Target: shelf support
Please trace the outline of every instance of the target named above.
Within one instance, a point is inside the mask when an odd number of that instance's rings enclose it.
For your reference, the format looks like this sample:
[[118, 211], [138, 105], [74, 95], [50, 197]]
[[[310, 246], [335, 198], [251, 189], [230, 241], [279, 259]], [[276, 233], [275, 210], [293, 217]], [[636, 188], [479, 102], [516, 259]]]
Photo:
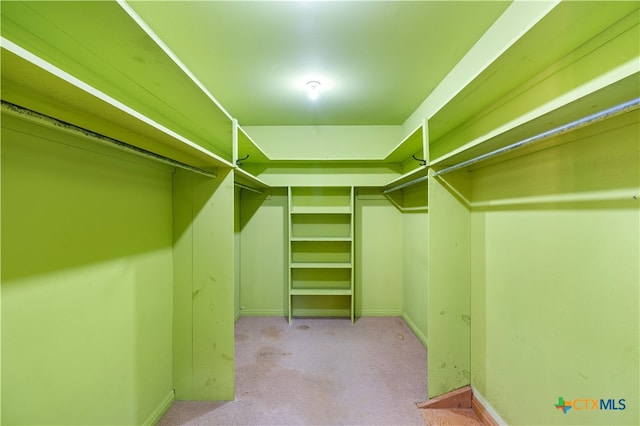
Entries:
[[417, 161], [419, 162], [420, 166], [425, 166], [427, 165], [427, 161], [424, 159], [420, 159], [418, 158], [414, 155], [412, 155], [412, 158]]
[[237, 166], [241, 166], [242, 164], [241, 162], [249, 158], [250, 156], [250, 154], [247, 154], [246, 156], [242, 158], [238, 158], [235, 162], [235, 163]]

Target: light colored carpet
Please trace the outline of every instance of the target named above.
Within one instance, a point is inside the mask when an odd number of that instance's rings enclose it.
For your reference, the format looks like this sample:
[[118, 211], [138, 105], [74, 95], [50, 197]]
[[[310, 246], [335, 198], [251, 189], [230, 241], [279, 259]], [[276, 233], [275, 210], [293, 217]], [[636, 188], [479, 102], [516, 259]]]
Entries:
[[354, 325], [347, 319], [294, 319], [291, 325], [282, 317], [243, 317], [236, 323], [236, 385], [235, 400], [227, 402], [175, 402], [161, 420], [160, 425], [189, 424], [228, 425], [425, 425], [416, 403], [426, 401], [426, 350], [401, 318], [359, 318]]

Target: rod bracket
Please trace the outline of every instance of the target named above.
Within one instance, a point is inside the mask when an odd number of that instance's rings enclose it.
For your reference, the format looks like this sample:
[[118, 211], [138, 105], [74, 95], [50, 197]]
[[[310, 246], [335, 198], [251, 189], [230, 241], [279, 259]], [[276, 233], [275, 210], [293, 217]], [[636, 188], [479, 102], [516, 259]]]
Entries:
[[237, 159], [235, 163], [236, 163], [237, 166], [241, 166], [242, 164], [241, 162], [249, 158], [250, 155], [248, 153], [245, 157]]
[[412, 158], [420, 163], [420, 166], [425, 166], [427, 165], [427, 161], [424, 159], [420, 159], [418, 158], [414, 155], [412, 155]]

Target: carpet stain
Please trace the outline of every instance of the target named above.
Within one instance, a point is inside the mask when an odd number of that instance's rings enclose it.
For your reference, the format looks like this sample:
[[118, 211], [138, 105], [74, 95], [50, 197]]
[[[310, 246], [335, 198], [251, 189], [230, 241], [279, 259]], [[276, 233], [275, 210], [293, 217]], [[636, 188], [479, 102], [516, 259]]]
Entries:
[[264, 347], [262, 348], [256, 352], [256, 360], [259, 361], [266, 361], [275, 360], [279, 358], [280, 354], [278, 349], [273, 347]]
[[281, 329], [280, 330], [277, 326], [271, 325], [273, 326], [266, 327], [260, 330], [261, 334], [268, 339], [273, 341], [278, 340], [279, 340], [283, 337], [283, 333]]
[[402, 341], [406, 339], [405, 338], [403, 334], [401, 333], [399, 333], [395, 336], [399, 339], [398, 340]]
[[[188, 424], [196, 421], [200, 424], [316, 424], [320, 425], [343, 424], [417, 425], [425, 423], [413, 401], [421, 400], [426, 393], [426, 351], [408, 327], [394, 318], [361, 318], [355, 325], [348, 321], [328, 319], [298, 321], [291, 327], [281, 318], [265, 318], [241, 317], [235, 325], [236, 350], [233, 355], [235, 371], [235, 400], [222, 403], [201, 402], [195, 403], [176, 402], [163, 418], [162, 425]], [[212, 380], [206, 386], [206, 375], [200, 383], [210, 390], [218, 384]], [[218, 359], [223, 363], [224, 354], [217, 352]]]
[[249, 340], [249, 336], [247, 334], [241, 333], [237, 333], [235, 336], [235, 341], [238, 342], [245, 342]]
[[[332, 378], [323, 373], [317, 374], [312, 374], [296, 371], [289, 371], [288, 374], [292, 377], [292, 381], [298, 384], [299, 388], [293, 397], [291, 402], [295, 405], [304, 405], [306, 408], [304, 415], [307, 424], [340, 424], [349, 414], [349, 408], [345, 405], [342, 397], [341, 388]], [[307, 401], [313, 401], [312, 405]]]

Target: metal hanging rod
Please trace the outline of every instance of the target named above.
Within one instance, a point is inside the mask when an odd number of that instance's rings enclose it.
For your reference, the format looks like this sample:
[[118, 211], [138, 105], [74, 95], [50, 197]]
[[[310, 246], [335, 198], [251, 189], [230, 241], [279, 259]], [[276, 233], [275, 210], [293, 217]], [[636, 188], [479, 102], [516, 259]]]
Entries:
[[477, 163], [505, 153], [540, 141], [550, 137], [558, 135], [590, 125], [636, 109], [640, 106], [640, 98], [636, 98], [631, 100], [571, 122], [533, 136], [487, 153], [448, 167], [434, 173], [434, 176], [442, 175]]
[[234, 185], [242, 189], [243, 189], [258, 193], [258, 194], [262, 194], [265, 192], [237, 182], [234, 182]]
[[430, 177], [427, 175], [428, 176], [423, 176], [407, 182], [402, 184], [397, 185], [393, 187], [387, 189], [382, 192], [382, 194], [385, 194], [401, 189], [411, 186], [426, 180]]
[[91, 131], [37, 112], [2, 100], [1, 102], [2, 110], [12, 114], [29, 120], [35, 122], [91, 139], [100, 143], [114, 147], [122, 151], [128, 152], [144, 158], [194, 172], [208, 177], [215, 178], [216, 176], [215, 172], [209, 171], [186, 164], [152, 152], [106, 136]]

